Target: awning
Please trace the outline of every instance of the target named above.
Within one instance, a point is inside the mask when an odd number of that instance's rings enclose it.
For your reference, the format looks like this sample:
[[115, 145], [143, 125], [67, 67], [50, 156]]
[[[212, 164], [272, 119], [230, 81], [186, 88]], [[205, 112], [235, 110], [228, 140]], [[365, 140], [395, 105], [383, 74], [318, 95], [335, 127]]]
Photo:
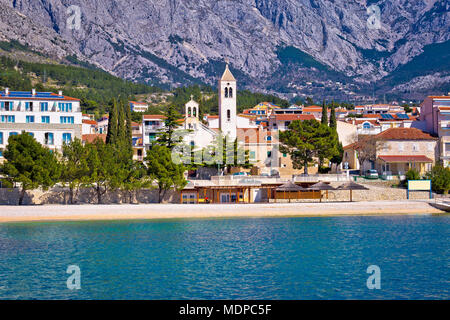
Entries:
[[377, 158], [387, 163], [409, 163], [413, 162], [420, 163], [433, 163], [433, 160], [428, 157], [424, 155], [381, 155]]

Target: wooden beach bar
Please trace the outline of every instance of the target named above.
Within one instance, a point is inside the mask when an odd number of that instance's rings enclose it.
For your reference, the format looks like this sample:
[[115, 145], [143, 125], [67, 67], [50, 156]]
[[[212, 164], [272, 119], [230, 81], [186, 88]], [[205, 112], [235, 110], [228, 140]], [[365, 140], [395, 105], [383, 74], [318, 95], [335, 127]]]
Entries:
[[296, 183], [292, 181], [282, 181], [278, 179], [271, 181], [261, 181], [251, 178], [236, 180], [221, 181], [221, 182], [205, 180], [201, 181], [190, 181], [186, 187], [180, 193], [180, 203], [241, 203], [270, 202], [290, 202], [308, 199], [314, 199], [321, 200], [322, 195], [320, 190], [310, 190], [309, 187], [315, 184], [315, 182], [308, 182]]

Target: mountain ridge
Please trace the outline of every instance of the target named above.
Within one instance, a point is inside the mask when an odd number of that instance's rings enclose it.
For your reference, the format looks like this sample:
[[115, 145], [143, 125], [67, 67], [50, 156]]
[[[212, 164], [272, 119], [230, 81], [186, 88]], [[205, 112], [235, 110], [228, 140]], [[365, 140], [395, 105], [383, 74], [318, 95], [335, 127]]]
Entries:
[[[5, 9], [1, 15], [13, 23], [0, 23], [0, 40], [17, 40], [45, 53], [60, 57], [72, 55], [123, 78], [157, 85], [174, 87], [195, 83], [214, 85], [227, 59], [242, 87], [271, 93], [340, 96], [346, 97], [371, 93], [375, 85], [378, 94], [388, 93], [408, 95], [408, 87], [413, 88], [422, 77], [445, 80], [450, 74], [447, 67], [437, 75], [436, 71], [424, 69], [413, 78], [404, 81], [395, 77], [396, 72], [425, 52], [426, 46], [450, 41], [450, 3], [443, 0], [344, 1], [302, 0], [261, 0], [223, 1], [201, 0], [99, 1], [76, 0], [69, 4], [80, 7], [80, 29], [76, 30], [67, 28], [68, 21], [67, 6], [63, 0], [0, 0], [0, 6]], [[380, 9], [380, 29], [370, 29], [366, 22], [374, 15], [367, 10], [374, 4]], [[440, 90], [442, 86], [427, 88], [434, 81], [425, 81], [422, 95]], [[297, 51], [295, 57], [283, 55], [283, 50]]]

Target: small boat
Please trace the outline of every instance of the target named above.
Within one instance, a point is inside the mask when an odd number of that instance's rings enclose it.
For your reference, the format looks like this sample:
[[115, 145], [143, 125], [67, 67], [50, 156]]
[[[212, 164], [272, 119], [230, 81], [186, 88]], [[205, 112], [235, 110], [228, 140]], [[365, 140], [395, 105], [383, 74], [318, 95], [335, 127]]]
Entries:
[[438, 209], [443, 211], [450, 212], [450, 201], [446, 200], [442, 201], [431, 202], [430, 205]]

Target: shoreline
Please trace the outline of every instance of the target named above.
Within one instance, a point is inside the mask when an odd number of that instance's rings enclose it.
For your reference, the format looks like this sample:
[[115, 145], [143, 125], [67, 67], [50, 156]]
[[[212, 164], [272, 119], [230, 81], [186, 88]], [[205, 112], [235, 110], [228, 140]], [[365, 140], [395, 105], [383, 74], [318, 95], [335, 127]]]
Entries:
[[97, 221], [120, 220], [157, 220], [180, 219], [237, 218], [290, 217], [316, 217], [347, 216], [382, 215], [409, 215], [432, 214], [445, 214], [445, 212], [432, 207], [428, 201], [412, 200], [402, 201], [377, 201], [343, 202], [305, 203], [276, 203], [234, 204], [117, 204], [99, 205], [93, 204], [71, 205], [46, 205], [24, 206], [0, 206], [0, 223], [60, 221]]

